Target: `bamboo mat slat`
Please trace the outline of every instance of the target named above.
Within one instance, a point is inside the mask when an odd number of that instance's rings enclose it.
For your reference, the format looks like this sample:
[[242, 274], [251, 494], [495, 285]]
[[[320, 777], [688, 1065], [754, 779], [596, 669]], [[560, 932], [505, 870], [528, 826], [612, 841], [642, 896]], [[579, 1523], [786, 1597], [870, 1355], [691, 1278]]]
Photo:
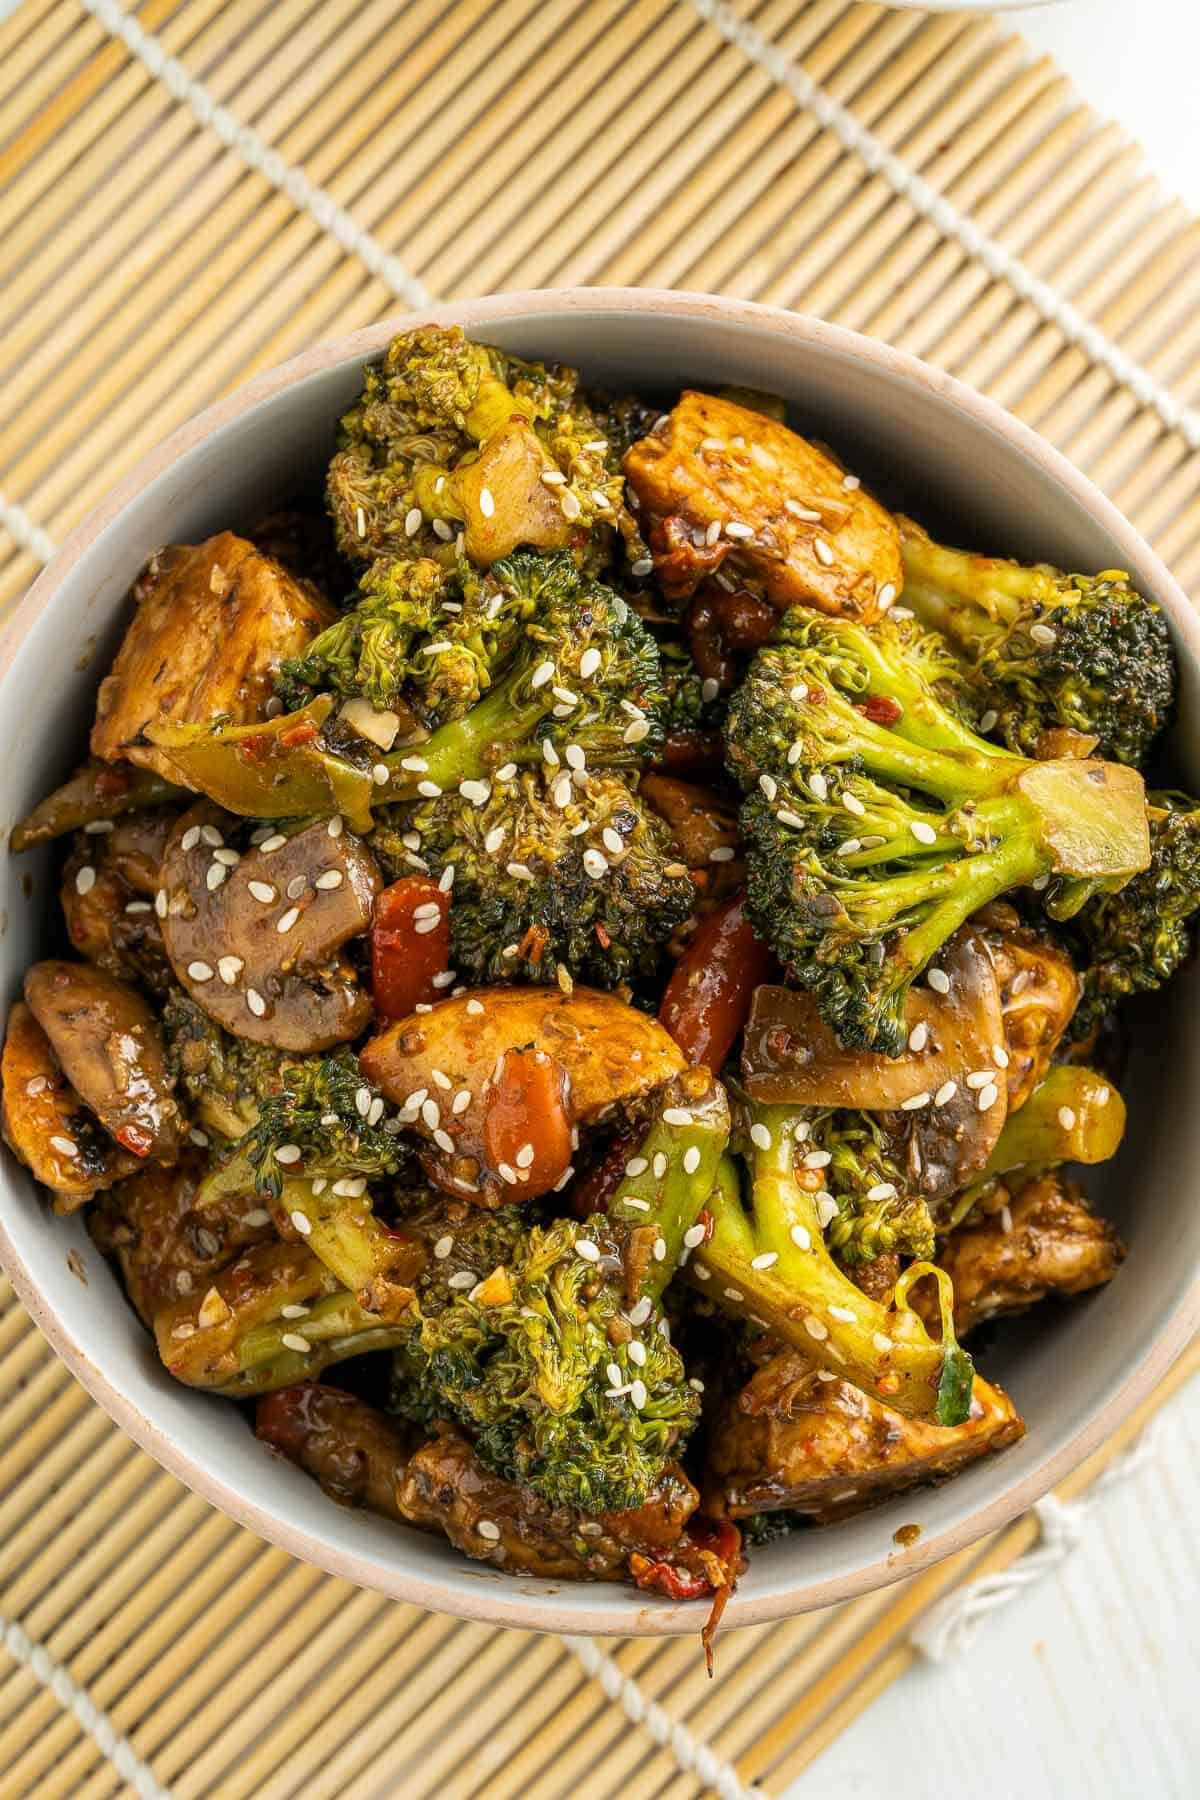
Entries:
[[[208, 91], [401, 261], [412, 281], [445, 298], [505, 287], [588, 283], [700, 287], [812, 311], [912, 350], [991, 393], [1090, 472], [1158, 547], [1184, 584], [1200, 582], [1200, 453], [1040, 310], [933, 224], [730, 36], [734, 16], [779, 49], [977, 227], [1139, 361], [1185, 407], [1200, 399], [1200, 223], [1158, 190], [1137, 149], [997, 20], [826, 0], [741, 0], [713, 23], [686, 0], [146, 0], [135, 20]], [[290, 1561], [193, 1498], [117, 1432], [55, 1359], [0, 1281], [0, 1613], [41, 1645], [178, 1800], [566, 1800], [693, 1800], [710, 1790], [689, 1757], [630, 1720], [561, 1640], [458, 1622], [390, 1603]], [[311, 342], [402, 311], [393, 288], [202, 123], [80, 0], [24, 0], [0, 24], [0, 496], [59, 541], [147, 449], [212, 399]], [[711, 1685], [689, 1640], [625, 1640], [608, 1645], [614, 1682], [633, 1681], [667, 1737], [673, 1727], [767, 1794], [779, 1794], [913, 1659], [907, 1632], [933, 1602], [975, 1574], [1005, 1567], [1034, 1540], [1026, 1520], [900, 1587], [815, 1615], [727, 1635]], [[0, 1794], [37, 1800], [114, 1800], [137, 1791], [60, 1697], [0, 1643]], [[1059, 1490], [1078, 1496], [1197, 1365], [1194, 1350], [1124, 1432]], [[0, 529], [0, 610], [19, 599], [40, 563]]]

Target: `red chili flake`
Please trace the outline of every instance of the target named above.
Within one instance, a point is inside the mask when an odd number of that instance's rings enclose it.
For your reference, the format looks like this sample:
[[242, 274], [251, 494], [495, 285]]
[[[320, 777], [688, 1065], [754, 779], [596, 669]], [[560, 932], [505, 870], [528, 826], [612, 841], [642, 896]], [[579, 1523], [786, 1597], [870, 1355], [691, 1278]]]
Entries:
[[602, 949], [606, 951], [611, 948], [612, 940], [610, 935], [602, 924], [597, 923], [594, 928], [595, 935]]
[[903, 707], [894, 697], [883, 695], [871, 695], [860, 709], [868, 721], [883, 727], [894, 727], [903, 716]]
[[237, 755], [243, 761], [252, 764], [256, 764], [268, 759], [273, 750], [273, 740], [268, 734], [255, 734], [239, 741], [237, 745]]
[[549, 941], [549, 934], [545, 927], [538, 925], [531, 925], [526, 931], [521, 941], [518, 953], [520, 959], [535, 967], [540, 965]]
[[810, 705], [819, 707], [825, 704], [828, 697], [826, 691], [822, 686], [814, 684], [808, 687], [807, 694], [807, 701]]
[[131, 777], [126, 771], [118, 769], [102, 769], [95, 774], [95, 789], [98, 794], [108, 797], [124, 795], [128, 791]]
[[314, 741], [318, 735], [317, 725], [310, 719], [300, 721], [279, 735], [278, 741], [282, 748], [290, 749]]
[[150, 1133], [136, 1123], [130, 1123], [115, 1133], [116, 1141], [133, 1154], [141, 1158], [146, 1158], [153, 1146], [153, 1139]]

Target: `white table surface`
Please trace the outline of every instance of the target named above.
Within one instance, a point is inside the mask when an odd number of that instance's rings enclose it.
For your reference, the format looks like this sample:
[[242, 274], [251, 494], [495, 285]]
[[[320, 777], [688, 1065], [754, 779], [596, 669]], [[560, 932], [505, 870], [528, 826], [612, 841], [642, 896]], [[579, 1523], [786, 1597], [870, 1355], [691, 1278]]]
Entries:
[[[968, 1655], [952, 1666], [918, 1666], [883, 1695], [792, 1787], [787, 1800], [1002, 1800], [1198, 1800], [1200, 1783], [1200, 1388], [1198, 1379], [1163, 1414], [1153, 1463], [1096, 1503], [1086, 1538], [1061, 1571], [1020, 1596], [985, 1624]], [[1200, 7], [1195, 0], [1068, 0], [1003, 16], [1037, 50], [1052, 53], [1090, 104], [1117, 121], [1146, 148], [1148, 162], [1170, 190], [1200, 212]]]

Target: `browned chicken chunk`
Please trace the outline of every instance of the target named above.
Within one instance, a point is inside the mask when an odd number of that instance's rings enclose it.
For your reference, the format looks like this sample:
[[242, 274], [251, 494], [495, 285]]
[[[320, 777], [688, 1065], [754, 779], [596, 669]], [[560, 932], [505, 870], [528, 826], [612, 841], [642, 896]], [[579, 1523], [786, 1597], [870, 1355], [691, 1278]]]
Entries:
[[1081, 982], [1065, 952], [1044, 935], [1022, 925], [1013, 908], [998, 902], [985, 912], [987, 942], [991, 951], [1000, 991], [1005, 1043], [1009, 1057], [1007, 1073], [1010, 1112], [1020, 1108], [1044, 1076], [1079, 1002]]
[[1024, 1426], [1007, 1395], [976, 1375], [970, 1417], [960, 1426], [944, 1427], [905, 1417], [811, 1363], [796, 1351], [782, 1351], [757, 1370], [745, 1388], [725, 1404], [712, 1426], [703, 1490], [706, 1512], [737, 1518], [764, 1511], [787, 1510], [823, 1523], [849, 1515], [914, 1485], [947, 1479], [984, 1454], [1006, 1448], [1023, 1436]]
[[332, 837], [325, 821], [287, 837], [277, 832], [241, 855], [225, 843], [241, 823], [204, 802], [180, 817], [169, 842], [162, 867], [163, 936], [176, 977], [200, 1008], [235, 1036], [290, 1051], [311, 1052], [354, 1039], [366, 1026], [371, 1016], [371, 1000], [342, 951], [344, 944], [367, 931], [381, 881], [375, 861], [360, 840], [344, 830]]
[[1007, 1205], [947, 1234], [937, 1259], [949, 1272], [955, 1288], [955, 1328], [960, 1338], [986, 1319], [1023, 1310], [1049, 1295], [1069, 1298], [1111, 1281], [1126, 1253], [1113, 1227], [1090, 1210], [1081, 1187], [1056, 1170], [1033, 1179], [1011, 1196]]
[[[366, 1044], [360, 1056], [363, 1073], [397, 1106], [409, 1104], [405, 1122], [439, 1146], [442, 1156], [427, 1168], [440, 1185], [491, 1204], [512, 1196], [495, 1171], [487, 1147], [489, 1102], [496, 1075], [509, 1053], [530, 1052], [550, 1061], [559, 1072], [563, 1106], [569, 1118], [585, 1126], [618, 1104], [649, 1094], [686, 1067], [681, 1051], [659, 1023], [611, 994], [577, 986], [569, 996], [555, 988], [481, 988], [435, 1005], [429, 1012], [398, 1020]], [[452, 1090], [470, 1092], [464, 1110], [439, 1107], [435, 1115], [419, 1110], [427, 1097]]]
[[832, 458], [778, 421], [726, 399], [686, 391], [662, 425], [631, 448], [625, 460], [625, 475], [640, 504], [640, 516], [664, 594], [675, 602], [688, 599], [702, 581], [718, 572], [734, 586], [760, 593], [781, 609], [801, 602], [832, 614], [871, 621], [893, 602], [902, 582], [899, 532], [894, 521]]
[[138, 1158], [119, 1148], [102, 1129], [67, 1080], [46, 1034], [25, 1003], [17, 1003], [10, 1012], [0, 1071], [3, 1092], [2, 1133], [13, 1152], [54, 1195], [54, 1210], [61, 1214], [75, 1212], [96, 1193], [138, 1166]]
[[160, 1023], [140, 993], [92, 964], [49, 960], [34, 965], [25, 977], [25, 1000], [45, 1032], [68, 1080], [108, 1134], [137, 1157], [172, 1162], [179, 1148], [183, 1122], [168, 1069]]
[[208, 1164], [199, 1152], [187, 1151], [172, 1169], [154, 1164], [117, 1183], [88, 1214], [88, 1230], [99, 1247], [117, 1260], [129, 1299], [147, 1326], [166, 1305], [207, 1289], [216, 1273], [245, 1247], [273, 1237], [268, 1212], [252, 1197], [226, 1197], [198, 1212], [194, 1206], [196, 1190]]
[[285, 658], [296, 655], [334, 616], [313, 587], [294, 578], [283, 566], [228, 530], [197, 546], [172, 546], [154, 556], [133, 590], [137, 608], [110, 674], [101, 683], [91, 741], [92, 753], [107, 761], [126, 760], [175, 780], [169, 756], [143, 741], [146, 726], [160, 722], [206, 724], [219, 716], [236, 725], [260, 718], [273, 690], [273, 673]]
[[666, 774], [652, 773], [643, 777], [639, 791], [651, 808], [668, 824], [682, 860], [701, 881], [704, 896], [711, 899], [722, 899], [744, 885], [744, 866], [740, 858], [740, 839], [736, 810], [710, 789]]

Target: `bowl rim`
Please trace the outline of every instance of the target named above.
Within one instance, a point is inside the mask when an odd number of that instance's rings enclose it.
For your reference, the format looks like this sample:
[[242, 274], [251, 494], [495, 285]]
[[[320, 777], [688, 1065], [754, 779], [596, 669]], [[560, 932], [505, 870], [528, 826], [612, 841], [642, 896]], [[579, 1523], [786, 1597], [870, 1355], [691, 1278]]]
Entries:
[[[586, 287], [516, 291], [421, 308], [310, 347], [214, 402], [145, 455], [69, 535], [0, 631], [0, 685], [31, 625], [52, 602], [60, 584], [141, 490], [192, 448], [280, 391], [331, 368], [377, 356], [397, 330], [427, 323], [458, 324], [470, 332], [509, 321], [567, 314], [616, 317], [647, 312], [751, 326], [793, 344], [814, 344], [925, 387], [984, 429], [1005, 438], [1071, 495], [1150, 575], [1177, 634], [1200, 668], [1200, 618], [1163, 562], [1097, 486], [1050, 443], [995, 402], [956, 378], [890, 345], [813, 317], [749, 301], [678, 290]], [[578, 1584], [579, 1603], [552, 1618], [538, 1617], [543, 1596], [517, 1582], [465, 1592], [429, 1575], [382, 1566], [371, 1554], [342, 1549], [227, 1486], [218, 1470], [199, 1463], [179, 1441], [150, 1421], [77, 1344], [69, 1323], [45, 1302], [0, 1214], [0, 1262], [35, 1323], [75, 1377], [130, 1438], [183, 1484], [258, 1536], [332, 1575], [403, 1602], [493, 1625], [577, 1633], [657, 1636], [695, 1631], [699, 1622], [694, 1608], [652, 1605], [630, 1588], [627, 1608], [592, 1608], [587, 1583]], [[1148, 1395], [1200, 1326], [1200, 1273], [1115, 1392], [1050, 1458], [1001, 1494], [903, 1552], [877, 1555], [853, 1571], [748, 1599], [734, 1592], [724, 1616], [728, 1627], [765, 1623], [838, 1603], [910, 1576], [1002, 1527], [1032, 1505], [1100, 1446]]]

